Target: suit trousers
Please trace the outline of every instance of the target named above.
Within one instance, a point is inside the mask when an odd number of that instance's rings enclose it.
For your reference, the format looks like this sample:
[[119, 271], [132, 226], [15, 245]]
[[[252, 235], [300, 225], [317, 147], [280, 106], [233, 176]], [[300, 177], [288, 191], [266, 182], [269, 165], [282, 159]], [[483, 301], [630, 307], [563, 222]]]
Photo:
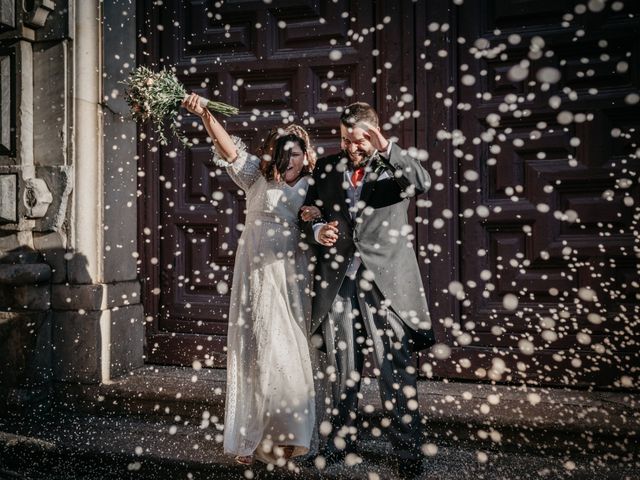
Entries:
[[417, 377], [416, 369], [411, 365], [411, 352], [409, 345], [411, 338], [411, 329], [405, 325], [393, 310], [386, 307], [383, 296], [375, 284], [362, 278], [362, 266], [354, 279], [346, 277], [332, 306], [323, 323], [322, 331], [327, 352], [327, 362], [335, 377], [331, 383], [332, 414], [331, 419], [332, 430], [327, 443], [327, 454], [335, 454], [342, 450], [351, 451], [358, 436], [357, 427], [358, 395], [366, 350], [373, 354], [374, 373], [377, 377], [384, 414], [382, 429], [387, 435], [397, 456], [409, 460], [420, 459], [423, 439], [421, 419], [418, 409], [416, 381]]

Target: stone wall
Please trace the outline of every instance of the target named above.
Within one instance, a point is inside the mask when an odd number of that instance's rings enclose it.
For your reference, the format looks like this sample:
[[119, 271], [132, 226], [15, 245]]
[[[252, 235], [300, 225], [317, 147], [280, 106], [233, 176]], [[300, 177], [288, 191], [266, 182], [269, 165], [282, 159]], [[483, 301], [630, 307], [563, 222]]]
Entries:
[[136, 131], [118, 97], [109, 95], [126, 73], [118, 57], [129, 58], [129, 52], [135, 53], [135, 11], [129, 17], [122, 14], [130, 2], [87, 0], [62, 1], [40, 0], [26, 3], [34, 7], [24, 12], [22, 0], [0, 1], [0, 407], [22, 408], [36, 405], [48, 406], [51, 390], [63, 382], [100, 384], [142, 365], [144, 335], [143, 318], [135, 255], [137, 249], [136, 204]]

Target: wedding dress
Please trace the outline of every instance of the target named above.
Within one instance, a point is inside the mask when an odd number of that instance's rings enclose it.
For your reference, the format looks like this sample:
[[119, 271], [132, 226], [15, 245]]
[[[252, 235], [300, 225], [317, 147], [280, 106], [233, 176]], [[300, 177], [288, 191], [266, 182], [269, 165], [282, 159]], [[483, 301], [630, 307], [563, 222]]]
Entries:
[[305, 455], [309, 450], [315, 423], [314, 381], [309, 351], [308, 331], [311, 314], [311, 274], [308, 269], [309, 255], [305, 247], [301, 246], [298, 222], [298, 212], [304, 201], [308, 185], [308, 177], [303, 177], [292, 187], [283, 182], [267, 181], [261, 173], [258, 157], [247, 153], [240, 140], [234, 137], [239, 156], [231, 165], [218, 156], [213, 160], [219, 165], [224, 165], [231, 178], [246, 194], [246, 220], [236, 253], [231, 294], [227, 350], [227, 386], [224, 435], [224, 452], [238, 457], [252, 455], [265, 462], [277, 462], [275, 446], [295, 446], [293, 456]]

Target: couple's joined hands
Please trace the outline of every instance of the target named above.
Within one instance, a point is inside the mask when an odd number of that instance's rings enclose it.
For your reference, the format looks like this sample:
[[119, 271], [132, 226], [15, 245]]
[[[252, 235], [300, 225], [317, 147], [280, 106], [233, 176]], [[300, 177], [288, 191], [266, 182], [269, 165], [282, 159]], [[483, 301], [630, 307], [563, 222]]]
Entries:
[[333, 221], [323, 225], [320, 229], [318, 235], [318, 241], [324, 246], [330, 247], [334, 245], [338, 238], [339, 231], [337, 227], [338, 223], [337, 221]]
[[[319, 229], [318, 242], [325, 246], [332, 246], [338, 239], [338, 221], [333, 221], [325, 224]], [[321, 212], [318, 207], [312, 206], [303, 206], [300, 211], [300, 216], [303, 221], [309, 221], [321, 217]]]

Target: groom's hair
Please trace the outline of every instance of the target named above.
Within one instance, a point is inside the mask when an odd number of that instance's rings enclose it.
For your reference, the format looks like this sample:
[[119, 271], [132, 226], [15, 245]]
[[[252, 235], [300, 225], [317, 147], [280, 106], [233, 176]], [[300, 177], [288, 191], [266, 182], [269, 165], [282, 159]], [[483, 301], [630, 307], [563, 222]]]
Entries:
[[341, 114], [340, 121], [345, 127], [353, 128], [358, 122], [365, 122], [375, 127], [379, 125], [378, 115], [373, 107], [366, 103], [362, 102], [356, 102], [347, 106]]

